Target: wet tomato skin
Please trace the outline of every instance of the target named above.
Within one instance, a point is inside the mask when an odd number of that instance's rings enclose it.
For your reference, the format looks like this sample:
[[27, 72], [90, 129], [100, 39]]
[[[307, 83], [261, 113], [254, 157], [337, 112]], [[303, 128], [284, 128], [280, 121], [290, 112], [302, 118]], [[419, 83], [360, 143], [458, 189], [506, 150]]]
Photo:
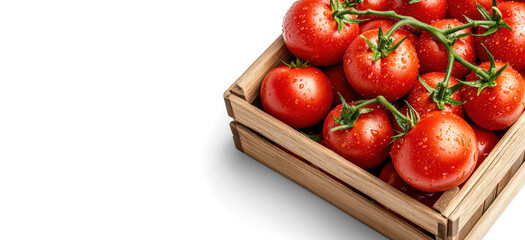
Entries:
[[390, 9], [401, 15], [407, 16], [411, 16], [422, 22], [429, 24], [437, 20], [442, 19], [446, 17], [447, 9], [447, 0], [421, 0], [420, 2], [409, 4], [410, 1], [402, 0], [389, 0]]
[[[465, 85], [460, 89], [462, 100], [466, 102], [463, 107], [467, 115], [478, 125], [489, 130], [499, 130], [504, 129], [512, 125], [521, 115], [525, 108], [525, 79], [509, 65], [495, 81], [497, 85], [493, 88], [487, 87], [478, 95], [478, 89]], [[480, 79], [473, 73], [472, 73], [467, 76], [466, 81], [475, 81]], [[484, 62], [478, 66], [484, 70], [488, 70], [490, 63]], [[500, 69], [505, 64], [496, 61], [496, 69]]]
[[[476, 2], [484, 8], [490, 13], [492, 12], [492, 0], [448, 0], [448, 9], [447, 13], [448, 17], [453, 19], [457, 19], [463, 22], [467, 23], [467, 20], [463, 17], [466, 16], [471, 19], [476, 20], [484, 20], [484, 19], [479, 11], [476, 6]], [[498, 4], [502, 0], [497, 0]]]
[[414, 188], [407, 184], [403, 180], [395, 170], [393, 164], [390, 162], [384, 167], [379, 176], [380, 179], [402, 192], [431, 208], [437, 201], [442, 194], [441, 192], [435, 193], [430, 193], [421, 191]]
[[[445, 47], [442, 43], [435, 39], [433, 35], [428, 32], [423, 32], [419, 38], [417, 45], [417, 52], [420, 63], [420, 73], [437, 72], [446, 72], [448, 63], [448, 53]], [[475, 64], [477, 58], [474, 37], [471, 35], [456, 40], [453, 46], [454, 51], [461, 57], [471, 64]], [[459, 62], [453, 63], [452, 76], [460, 79], [464, 79], [464, 77], [470, 73], [470, 70]], [[442, 29], [463, 25], [464, 24], [455, 19], [444, 19], [432, 23], [431, 26], [432, 26]], [[466, 29], [456, 32], [459, 34], [472, 33], [470, 29]]]
[[439, 192], [447, 190], [460, 185], [470, 176], [474, 169], [478, 157], [477, 142], [475, 134], [473, 130], [467, 122], [455, 114], [447, 112], [440, 111], [430, 113], [423, 119], [401, 139], [394, 142], [390, 154], [396, 171], [405, 182], [416, 189], [426, 192]]
[[[387, 100], [392, 102], [404, 96], [408, 93], [417, 77], [418, 73], [419, 64], [415, 48], [409, 41], [405, 41], [394, 51], [385, 58], [380, 58], [376, 61], [371, 60], [374, 54], [364, 39], [360, 37], [354, 40], [349, 46], [345, 54], [343, 62], [346, 77], [353, 89], [365, 98], [374, 98], [380, 95], [384, 96]], [[374, 29], [361, 34], [375, 44], [377, 44], [378, 29]], [[396, 31], [392, 36], [396, 39], [395, 44], [406, 36]]]
[[389, 29], [393, 26], [393, 22], [388, 20], [374, 20], [367, 22], [360, 26], [360, 32], [363, 33], [370, 30], [382, 28], [382, 29], [386, 35], [386, 33], [388, 30]]
[[471, 126], [476, 134], [478, 151], [478, 160], [475, 169], [476, 170], [487, 157], [499, 141], [499, 138], [495, 132], [488, 130], [482, 128], [474, 124], [471, 125]]
[[[503, 17], [502, 20], [506, 22], [511, 27], [512, 31], [506, 28], [500, 28], [494, 33], [490, 35], [482, 37], [476, 37], [476, 45], [477, 53], [481, 61], [488, 61], [488, 57], [483, 48], [482, 44], [486, 47], [496, 60], [506, 63], [508, 62], [514, 69], [518, 71], [525, 70], [525, 3], [509, 2], [503, 2], [497, 6], [502, 13]], [[478, 34], [485, 32], [485, 28], [478, 28]]]
[[[359, 10], [363, 11], [369, 9], [379, 11], [388, 11], [389, 9], [389, 5], [388, 0], [364, 0], [364, 1], [356, 6], [356, 9]], [[361, 19], [369, 19], [373, 20], [380, 19], [385, 19], [389, 18], [385, 16], [373, 15], [359, 15], [358, 18]]]
[[263, 81], [260, 93], [261, 100], [263, 107], [266, 112], [294, 128], [304, 128], [312, 126], [322, 121], [331, 108], [333, 99], [332, 86], [325, 74], [318, 69], [313, 67], [293, 68], [286, 66], [280, 66], [269, 72]]
[[369, 169], [379, 166], [388, 156], [389, 149], [388, 146], [393, 135], [393, 131], [386, 111], [376, 104], [366, 106], [366, 108], [372, 108], [373, 111], [361, 114], [353, 127], [349, 129], [330, 131], [333, 128], [338, 126], [332, 117], [338, 118], [342, 111], [343, 107], [342, 104], [335, 107], [326, 117], [323, 126], [323, 138], [327, 147], [351, 162], [364, 169]]
[[343, 64], [339, 62], [339, 64], [324, 68], [323, 71], [326, 75], [330, 81], [333, 87], [333, 98], [334, 96], [333, 104], [336, 105], [341, 104], [341, 100], [339, 94], [340, 93], [346, 101], [355, 101], [363, 99], [350, 85], [347, 81], [344, 71]]
[[[447, 9], [447, 0], [422, 0], [419, 2], [410, 4], [408, 0], [389, 0], [389, 5], [390, 9], [401, 15], [413, 17], [418, 20], [428, 24], [446, 17]], [[406, 25], [404, 27], [411, 31], [419, 34], [422, 30]]]
[[[444, 111], [451, 112], [463, 118], [464, 118], [464, 113], [462, 105], [456, 106], [448, 104], [445, 104], [445, 109], [440, 110], [437, 105], [432, 99], [429, 92], [426, 89], [419, 81], [416, 81], [413, 87], [409, 93], [407, 97], [407, 102], [419, 113], [421, 117], [424, 117], [431, 112], [438, 111]], [[441, 72], [431, 72], [433, 73], [428, 73], [421, 76], [422, 80], [431, 87], [435, 89], [438, 84], [439, 83], [444, 80], [446, 74]], [[451, 98], [458, 101], [461, 101], [460, 93], [461, 92], [457, 91], [451, 95]], [[449, 87], [459, 83], [455, 78], [451, 77], [449, 81]]]
[[[357, 37], [359, 33], [359, 26], [357, 23], [353, 24], [344, 24], [343, 28], [339, 32], [337, 22], [331, 17], [332, 11], [329, 0], [299, 0], [294, 3], [285, 15], [283, 25], [283, 35], [285, 44], [292, 54], [313, 65], [320, 66], [327, 66], [335, 64], [341, 61], [347, 47], [353, 39]], [[355, 19], [356, 15], [347, 15]]]

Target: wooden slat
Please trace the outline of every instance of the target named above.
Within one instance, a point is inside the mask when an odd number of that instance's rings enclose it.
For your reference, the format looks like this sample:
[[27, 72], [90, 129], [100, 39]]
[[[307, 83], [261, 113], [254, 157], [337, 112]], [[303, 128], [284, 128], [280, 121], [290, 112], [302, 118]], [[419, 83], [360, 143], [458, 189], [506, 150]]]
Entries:
[[[483, 211], [484, 211], [489, 208], [492, 203], [496, 198], [497, 194], [497, 188], [493, 189], [483, 204]], [[510, 174], [510, 171], [509, 172]]]
[[236, 82], [234, 87], [231, 88], [231, 91], [247, 101], [251, 103], [259, 94], [261, 84], [266, 74], [274, 68], [281, 64], [281, 60], [288, 61], [292, 56], [285, 45], [281, 34], [265, 51], [241, 76]]
[[323, 173], [319, 170], [295, 158], [258, 136], [250, 130], [237, 123], [233, 123], [232, 126], [237, 129], [242, 147], [244, 152], [285, 176], [295, 182], [366, 224], [379, 232], [392, 239], [432, 239], [407, 223], [353, 191], [341, 183], [335, 180]]
[[[514, 164], [518, 161], [521, 161], [520, 157], [525, 149], [525, 141], [522, 140], [525, 138], [525, 128], [523, 128], [525, 121], [525, 114], [517, 121], [502, 140], [498, 144], [503, 144], [506, 146], [495, 155], [496, 160], [491, 164], [468, 193], [460, 204], [449, 217], [449, 235], [453, 236], [457, 234], [459, 230], [466, 226], [478, 209], [486, 200], [492, 192], [493, 189], [496, 189], [498, 184], [511, 169]], [[501, 142], [505, 139], [505, 142]]]
[[461, 240], [465, 238], [473, 227], [481, 217], [483, 213], [483, 206], [480, 206], [475, 212], [472, 217], [468, 220], [464, 227], [462, 228], [461, 229], [457, 235], [455, 236], [450, 237], [448, 240]]
[[439, 212], [441, 212], [449, 205], [453, 198], [457, 195], [459, 191], [459, 187], [456, 187], [449, 190], [445, 191], [435, 204], [433, 205], [433, 209], [434, 209]]
[[230, 128], [232, 132], [234, 144], [236, 148], [240, 151], [243, 151], [241, 142], [240, 137], [238, 131], [238, 129], [234, 123], [232, 123], [234, 122], [230, 123]]
[[[511, 168], [511, 169], [505, 176], [499, 184], [498, 182], [497, 192], [497, 196], [501, 192], [510, 180], [521, 166], [523, 162], [523, 159], [525, 155], [525, 151], [519, 158], [516, 162]], [[519, 160], [520, 159], [522, 160]]]
[[507, 185], [501, 192], [496, 199], [483, 215], [472, 229], [469, 234], [465, 239], [473, 240], [480, 239], [485, 235], [496, 220], [501, 214], [505, 208], [515, 196], [523, 186], [525, 183], [525, 165], [522, 165]]
[[353, 187], [367, 195], [433, 234], [441, 238], [445, 238], [447, 222], [443, 216], [414, 199], [407, 196], [369, 173], [346, 160], [334, 152], [316, 143], [294, 129], [267, 114], [235, 95], [230, 95], [230, 101], [237, 121], [259, 133], [304, 158]]

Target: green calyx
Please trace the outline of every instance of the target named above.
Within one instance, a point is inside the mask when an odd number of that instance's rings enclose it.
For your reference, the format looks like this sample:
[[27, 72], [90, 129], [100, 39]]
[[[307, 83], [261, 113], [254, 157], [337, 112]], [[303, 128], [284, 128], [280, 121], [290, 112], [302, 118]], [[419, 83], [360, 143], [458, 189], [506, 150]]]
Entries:
[[412, 0], [408, 3], [411, 4], [418, 3], [422, 0]]
[[390, 145], [396, 140], [401, 138], [405, 135], [420, 121], [420, 117], [413, 107], [405, 101], [409, 109], [408, 115], [403, 115], [400, 111], [381, 95], [373, 99], [363, 100], [355, 102], [352, 106], [348, 105], [340, 93], [339, 95], [343, 104], [343, 110], [338, 118], [331, 116], [337, 126], [329, 130], [332, 132], [340, 130], [348, 129], [353, 127], [357, 121], [360, 115], [364, 113], [373, 111], [373, 108], [364, 108], [370, 104], [377, 103], [381, 104], [392, 113], [396, 121], [399, 125], [403, 131], [396, 131], [397, 135], [393, 136]]
[[350, 24], [363, 22], [369, 20], [367, 19], [354, 19], [348, 16], [349, 13], [350, 15], [350, 9], [354, 7], [358, 4], [363, 2], [363, 0], [344, 0], [343, 3], [340, 3], [339, 0], [330, 0], [330, 4], [332, 9], [332, 18], [337, 22], [338, 26], [338, 31], [341, 31], [345, 23]]
[[295, 61], [296, 62], [292, 61], [289, 63], [288, 63], [281, 59], [281, 62], [287, 66], [293, 68], [302, 68], [309, 67], [308, 61], [304, 62], [301, 59], [297, 58], [296, 57]]
[[323, 140], [323, 138], [321, 136], [313, 135], [314, 134], [313, 132], [307, 133], [309, 134], [302, 132], [301, 133], [312, 140], [316, 142], [322, 142]]
[[408, 36], [405, 36], [402, 40], [398, 41], [394, 46], [395, 38], [389, 36], [385, 36], [383, 33], [382, 28], [379, 28], [378, 38], [377, 45], [374, 44], [368, 39], [362, 35], [358, 36], [365, 40], [371, 50], [374, 53], [372, 61], [376, 61], [380, 59], [378, 58], [386, 58], [389, 54], [393, 52], [405, 41]]
[[[497, 2], [498, 1], [494, 0], [492, 2], [492, 16], [489, 12], [476, 2], [476, 6], [478, 10], [486, 21], [492, 21], [496, 24], [489, 26], [480, 25], [488, 30], [482, 34], [476, 35], [472, 34], [475, 36], [486, 36], [491, 34], [497, 31], [498, 29], [503, 27], [508, 29], [512, 32], [512, 29], [507, 23], [502, 20], [502, 15], [501, 11], [497, 8]], [[466, 20], [470, 23], [476, 22], [475, 21], [465, 16], [464, 16]]]
[[456, 84], [450, 88], [446, 85], [445, 81], [438, 83], [435, 89], [431, 87], [418, 76], [418, 79], [420, 82], [424, 87], [430, 94], [430, 98], [431, 98], [433, 102], [435, 102], [440, 110], [444, 110], [446, 104], [457, 106], [464, 104], [464, 102], [462, 102], [455, 100], [451, 98], [451, 95], [460, 89], [463, 84], [461, 83]]
[[408, 107], [409, 111], [406, 116], [402, 117], [403, 116], [395, 113], [397, 112], [392, 112], [394, 113], [393, 115], [397, 123], [401, 128], [404, 131], [393, 130], [397, 133], [392, 138], [391, 144], [397, 140], [403, 138], [420, 120], [420, 116], [417, 112], [409, 103], [405, 101], [405, 103]]
[[352, 105], [351, 106], [346, 103], [346, 101], [341, 94], [339, 94], [341, 101], [343, 105], [343, 110], [338, 118], [331, 116], [334, 120], [336, 125], [340, 125], [329, 130], [332, 132], [339, 130], [349, 129], [353, 127], [361, 114], [372, 111], [372, 108], [362, 108], [366, 103], [368, 101], [359, 101]]
[[489, 59], [490, 65], [489, 69], [487, 70], [480, 69], [483, 74], [488, 76], [488, 79], [487, 77], [483, 77], [482, 74], [476, 73], [476, 74], [480, 79], [480, 80], [472, 82], [464, 81], [457, 80], [462, 83], [462, 84], [478, 88], [477, 96], [478, 95], [487, 87], [492, 88], [497, 86], [496, 80], [507, 67], [509, 65], [508, 63], [504, 66], [499, 69], [496, 69], [496, 65], [495, 61], [493, 57], [484, 45], [482, 44], [483, 47]]

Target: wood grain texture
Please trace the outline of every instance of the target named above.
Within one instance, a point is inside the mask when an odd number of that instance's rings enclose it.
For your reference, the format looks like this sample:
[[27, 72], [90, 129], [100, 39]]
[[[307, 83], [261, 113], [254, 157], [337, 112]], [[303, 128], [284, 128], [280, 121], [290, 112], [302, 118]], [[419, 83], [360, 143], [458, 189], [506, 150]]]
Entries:
[[236, 126], [233, 121], [231, 124], [230, 122], [230, 127], [233, 137], [233, 141], [235, 146], [239, 151], [243, 151], [242, 146], [242, 145], [239, 134], [237, 126]]
[[525, 183], [525, 165], [522, 165], [507, 185], [501, 192], [496, 199], [483, 215], [472, 229], [465, 239], [473, 240], [482, 239], [483, 237], [494, 223], [506, 207], [519, 191]]
[[312, 192], [379, 232], [392, 239], [432, 239], [412, 226], [357, 193], [308, 164], [293, 157], [257, 135], [247, 128], [237, 123], [232, 123], [232, 128], [235, 128], [238, 133], [244, 152], [254, 158]]
[[434, 209], [439, 212], [442, 212], [450, 203], [459, 192], [460, 191], [459, 187], [455, 187], [443, 193], [441, 197], [438, 200], [433, 206], [433, 210]]
[[229, 116], [234, 119], [235, 119], [235, 117], [233, 113], [233, 111], [230, 100], [230, 95], [233, 94], [234, 90], [234, 89], [238, 88], [237, 86], [237, 82], [235, 82], [223, 93], [223, 97], [225, 104], [228, 116]]
[[282, 35], [280, 35], [251, 66], [247, 69], [235, 83], [235, 86], [230, 90], [250, 103], [259, 95], [260, 88], [262, 81], [269, 71], [281, 64], [281, 60], [288, 61], [292, 56], [286, 47]]
[[357, 166], [343, 158], [334, 152], [316, 143], [299, 132], [278, 120], [274, 118], [235, 95], [231, 95], [230, 99], [236, 120], [244, 125], [297, 154], [317, 166], [333, 175], [337, 178], [367, 195], [433, 234], [443, 238], [445, 237], [445, 231], [439, 232], [440, 224], [442, 229], [446, 229], [447, 221], [442, 215], [414, 199], [409, 197]]
[[497, 191], [497, 195], [501, 194], [500, 193], [511, 179], [521, 166], [522, 165], [525, 154], [525, 151], [512, 166], [510, 170], [505, 176], [498, 184]]
[[492, 203], [495, 199], [497, 195], [497, 188], [493, 189], [483, 204], [483, 211], [484, 211], [489, 208]]
[[479, 207], [474, 213], [467, 221], [463, 227], [461, 228], [456, 236], [453, 236], [449, 239], [454, 240], [461, 240], [465, 238], [471, 230], [473, 227], [481, 217], [484, 211], [484, 205], [483, 205]]

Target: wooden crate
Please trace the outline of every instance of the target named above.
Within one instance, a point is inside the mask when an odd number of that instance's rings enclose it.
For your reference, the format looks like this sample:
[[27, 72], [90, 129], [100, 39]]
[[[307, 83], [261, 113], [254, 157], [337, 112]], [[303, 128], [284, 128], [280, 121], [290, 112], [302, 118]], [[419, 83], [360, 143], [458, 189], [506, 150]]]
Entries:
[[[510, 128], [483, 163], [472, 175], [461, 189], [455, 188], [445, 192], [434, 206], [430, 208], [399, 191], [330, 150], [313, 141], [299, 132], [264, 112], [257, 103], [261, 83], [267, 73], [275, 67], [281, 64], [281, 60], [289, 61], [291, 56], [280, 35], [276, 40], [224, 94], [227, 111], [234, 120], [231, 125], [234, 141], [237, 148], [297, 183], [390, 238], [397, 239], [480, 239], [525, 182], [525, 169], [522, 165], [525, 151], [525, 114]], [[274, 142], [305, 159], [301, 160], [275, 147]], [[393, 214], [380, 207], [377, 203], [387, 207], [398, 215]], [[411, 223], [415, 223], [419, 227], [414, 227]]]

